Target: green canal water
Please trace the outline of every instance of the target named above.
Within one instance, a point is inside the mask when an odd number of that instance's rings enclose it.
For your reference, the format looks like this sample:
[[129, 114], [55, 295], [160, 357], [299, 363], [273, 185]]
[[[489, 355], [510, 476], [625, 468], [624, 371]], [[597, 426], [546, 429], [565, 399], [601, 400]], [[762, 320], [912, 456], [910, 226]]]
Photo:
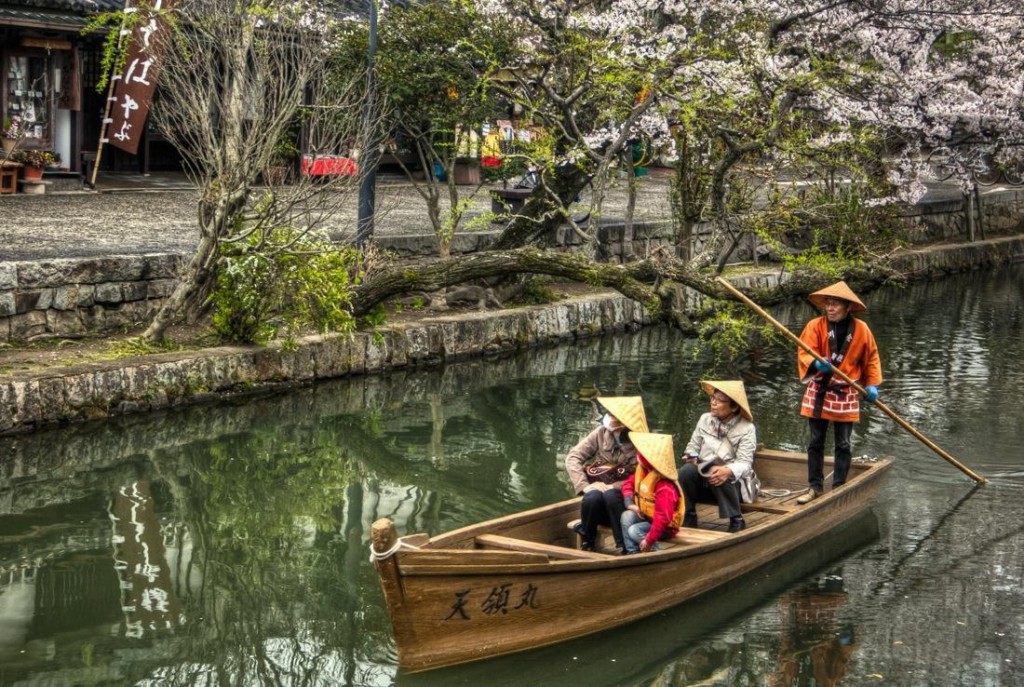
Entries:
[[[0, 685], [646, 685], [1024, 685], [1024, 265], [869, 294], [869, 317], [883, 354], [882, 400], [937, 443], [992, 481], [980, 489], [874, 409], [854, 430], [855, 455], [893, 455], [897, 460], [872, 510], [841, 529], [711, 595], [625, 627], [541, 650], [417, 676], [401, 675], [367, 546], [369, 523], [382, 516], [394, 518], [401, 533], [435, 532], [563, 499], [570, 495], [561, 457], [596, 421], [586, 391], [644, 395], [652, 428], [675, 434], [679, 448], [707, 403], [697, 384], [707, 367], [694, 359], [692, 344], [674, 331], [657, 328], [569, 346], [415, 372], [343, 380], [229, 406], [202, 407], [73, 427], [0, 440]], [[762, 443], [800, 451], [806, 440], [792, 350], [763, 350], [742, 368]], [[795, 328], [812, 315], [809, 305], [797, 304], [774, 312]]]

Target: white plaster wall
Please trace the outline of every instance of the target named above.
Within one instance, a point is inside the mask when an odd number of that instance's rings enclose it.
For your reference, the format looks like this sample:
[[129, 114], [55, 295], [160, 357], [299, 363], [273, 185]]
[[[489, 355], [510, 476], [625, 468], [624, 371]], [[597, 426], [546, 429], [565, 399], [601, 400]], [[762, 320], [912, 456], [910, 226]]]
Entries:
[[72, 123], [70, 110], [56, 109], [56, 130], [54, 144], [54, 151], [60, 155], [61, 159], [61, 167], [72, 167], [71, 152], [71, 131]]

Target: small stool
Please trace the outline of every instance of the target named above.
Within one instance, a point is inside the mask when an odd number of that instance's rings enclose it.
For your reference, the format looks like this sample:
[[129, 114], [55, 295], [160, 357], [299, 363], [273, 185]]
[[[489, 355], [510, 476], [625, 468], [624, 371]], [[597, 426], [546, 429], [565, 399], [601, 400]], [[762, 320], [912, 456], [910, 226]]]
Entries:
[[0, 164], [0, 194], [12, 194], [17, 192], [17, 185], [18, 169], [23, 166], [19, 163], [5, 161]]

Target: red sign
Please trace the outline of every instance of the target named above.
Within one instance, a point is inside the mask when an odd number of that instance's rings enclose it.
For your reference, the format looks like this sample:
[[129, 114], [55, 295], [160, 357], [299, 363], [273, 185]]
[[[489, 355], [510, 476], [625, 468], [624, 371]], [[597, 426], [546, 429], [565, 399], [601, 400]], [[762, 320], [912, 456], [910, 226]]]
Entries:
[[123, 72], [114, 76], [114, 84], [108, 127], [108, 143], [132, 154], [136, 154], [155, 90], [157, 66], [170, 30], [159, 10], [169, 10], [175, 0], [153, 0], [151, 5], [147, 4], [140, 7], [126, 7], [125, 13], [140, 14], [133, 23]]
[[304, 176], [356, 176], [358, 172], [358, 166], [354, 160], [346, 157], [330, 155], [313, 157], [312, 155], [303, 155], [301, 163], [301, 171]]

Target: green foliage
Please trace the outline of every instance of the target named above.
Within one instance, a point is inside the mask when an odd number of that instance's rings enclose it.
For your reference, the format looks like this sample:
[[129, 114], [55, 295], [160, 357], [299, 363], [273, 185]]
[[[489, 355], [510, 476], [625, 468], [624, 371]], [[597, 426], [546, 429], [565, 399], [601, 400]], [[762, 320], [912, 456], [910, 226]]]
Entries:
[[497, 106], [489, 89], [490, 75], [512, 50], [512, 36], [500, 23], [484, 19], [470, 0], [440, 0], [434, 2], [392, 6], [381, 25], [378, 70], [381, 84], [386, 90], [394, 111], [397, 126], [414, 134], [436, 133], [438, 142], [445, 142], [443, 132], [451, 132], [461, 125], [470, 125], [492, 117]]
[[296, 143], [297, 139], [297, 132], [292, 128], [288, 128], [283, 131], [273, 147], [271, 154], [270, 164], [274, 166], [283, 166], [293, 164], [301, 152]]
[[354, 328], [354, 322], [347, 308], [350, 298], [350, 274], [358, 264], [355, 251], [338, 249], [328, 242], [291, 228], [280, 227], [267, 231], [255, 231], [244, 243], [225, 245], [215, 290], [209, 298], [214, 307], [213, 324], [222, 337], [235, 342], [265, 342], [283, 333], [289, 340], [305, 330], [346, 332]]
[[890, 205], [874, 205], [866, 200], [866, 186], [854, 182], [840, 184], [817, 184], [803, 196], [787, 195], [776, 189], [766, 206], [741, 218], [744, 229], [756, 233], [762, 242], [781, 254], [786, 268], [793, 271], [810, 270], [838, 279], [849, 268], [862, 264], [874, 255], [890, 252], [901, 244], [905, 234], [896, 209]]
[[158, 15], [175, 34], [179, 28], [177, 16], [172, 10], [164, 8], [157, 10], [153, 9], [153, 0], [142, 0], [135, 5], [137, 11], [127, 12], [120, 10], [100, 13], [90, 17], [80, 32], [82, 36], [94, 33], [103, 33], [102, 51], [100, 59], [100, 78], [97, 83], [96, 90], [101, 93], [106, 89], [113, 74], [122, 72], [125, 65], [129, 40], [122, 40], [122, 31], [128, 36], [132, 35], [139, 26], [148, 22], [154, 15]]
[[560, 297], [553, 291], [549, 285], [549, 280], [542, 277], [532, 277], [527, 281], [523, 290], [514, 298], [509, 301], [506, 305], [512, 307], [532, 305], [542, 305], [552, 303], [560, 300]]
[[384, 325], [386, 321], [387, 313], [383, 304], [378, 304], [375, 308], [359, 319], [359, 326], [362, 328], [368, 328], [375, 329]]
[[712, 371], [735, 366], [736, 361], [749, 357], [752, 349], [768, 345], [776, 341], [779, 336], [772, 326], [736, 304], [727, 304], [713, 310], [697, 327], [698, 342], [693, 351], [694, 358], [707, 356], [711, 357], [706, 374]]
[[931, 46], [931, 55], [941, 62], [970, 58], [973, 54], [972, 49], [977, 37], [974, 33], [967, 31], [949, 31], [941, 35]]

